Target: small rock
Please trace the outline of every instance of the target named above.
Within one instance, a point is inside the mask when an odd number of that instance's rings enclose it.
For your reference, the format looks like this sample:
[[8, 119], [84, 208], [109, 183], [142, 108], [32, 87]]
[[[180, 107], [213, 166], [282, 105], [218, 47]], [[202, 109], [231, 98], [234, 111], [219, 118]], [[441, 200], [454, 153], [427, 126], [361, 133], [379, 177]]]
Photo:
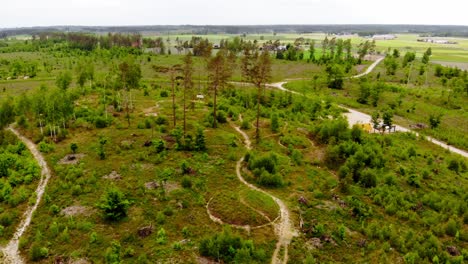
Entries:
[[446, 249], [449, 254], [453, 256], [459, 256], [460, 254], [460, 252], [456, 246], [447, 246]]
[[183, 245], [188, 243], [192, 240], [188, 239], [184, 239], [178, 242]]
[[322, 242], [321, 244], [321, 239], [319, 238], [314, 238], [310, 239], [307, 243], [308, 247], [311, 249], [321, 249], [323, 246]]
[[79, 161], [86, 155], [81, 153], [82, 154], [69, 154], [64, 157], [58, 162], [59, 164], [74, 165], [79, 163]]
[[329, 236], [328, 235], [324, 235], [322, 238], [323, 241], [331, 244], [334, 246], [337, 246], [336, 242]]
[[152, 234], [153, 230], [152, 224], [148, 225], [150, 226], [143, 227], [139, 229], [138, 230], [138, 236], [142, 238], [144, 238]]
[[308, 205], [308, 201], [305, 197], [301, 196], [298, 200], [299, 203], [307, 206]]
[[362, 248], [366, 246], [367, 242], [366, 239], [360, 239], [357, 243], [358, 246]]
[[67, 262], [67, 261], [64, 257], [60, 256], [56, 256], [54, 260], [54, 264], [66, 264]]

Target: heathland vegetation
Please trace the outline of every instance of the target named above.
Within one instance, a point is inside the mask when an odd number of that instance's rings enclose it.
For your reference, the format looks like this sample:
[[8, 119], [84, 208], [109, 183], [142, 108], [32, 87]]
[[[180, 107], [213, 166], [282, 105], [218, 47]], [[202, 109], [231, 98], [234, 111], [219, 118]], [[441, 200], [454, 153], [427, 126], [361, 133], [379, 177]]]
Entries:
[[[0, 40], [0, 206], [0, 241], [3, 248], [11, 240], [25, 212], [36, 202], [35, 188], [41, 176], [40, 167], [24, 143], [8, 130], [9, 125], [34, 142], [46, 160], [52, 174], [30, 224], [18, 242], [18, 249], [25, 262], [50, 263], [77, 261], [84, 263], [208, 263], [214, 261], [225, 263], [354, 263], [464, 263], [468, 258], [468, 171], [466, 158], [435, 145], [426, 139], [426, 134], [466, 150], [468, 86], [467, 70], [432, 64], [436, 48], [418, 46], [414, 49], [384, 47], [379, 41], [323, 35], [321, 39], [298, 37], [286, 42], [280, 34], [256, 39], [250, 35], [221, 38], [214, 42], [213, 38], [181, 35], [148, 36], [139, 34], [46, 33], [41, 31], [25, 39], [11, 38]], [[418, 133], [369, 133], [364, 124], [350, 127], [341, 105], [372, 114], [371, 129], [396, 124], [417, 129]], [[353, 78], [379, 57], [386, 57], [371, 73], [360, 78]], [[292, 91], [273, 89], [270, 83], [295, 78], [284, 86]], [[11, 251], [3, 249], [6, 260]]]

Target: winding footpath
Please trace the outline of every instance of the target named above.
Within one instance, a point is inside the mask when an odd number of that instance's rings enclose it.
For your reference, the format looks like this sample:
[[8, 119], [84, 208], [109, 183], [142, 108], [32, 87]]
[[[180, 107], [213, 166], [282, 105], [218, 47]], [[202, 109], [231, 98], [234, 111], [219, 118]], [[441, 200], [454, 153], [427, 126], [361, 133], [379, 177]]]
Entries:
[[25, 137], [20, 134], [16, 129], [11, 126], [8, 129], [18, 137], [27, 147], [32, 154], [41, 168], [41, 178], [37, 188], [35, 192], [36, 196], [36, 200], [33, 206], [28, 206], [27, 210], [23, 213], [22, 219], [16, 231], [7, 246], [0, 249], [3, 253], [3, 259], [0, 258], [0, 262], [7, 264], [20, 264], [24, 262], [19, 253], [18, 244], [21, 237], [30, 224], [33, 214], [37, 208], [41, 200], [48, 182], [51, 176], [50, 171], [46, 162], [44, 158], [37, 148], [35, 144], [31, 141]]
[[[264, 190], [263, 190], [248, 182], [244, 179], [241, 173], [242, 163], [244, 160], [244, 156], [237, 161], [236, 167], [236, 173], [239, 180], [250, 189], [260, 192], [272, 198], [276, 202], [280, 209], [280, 221], [274, 225], [276, 234], [278, 238], [277, 244], [276, 244], [271, 263], [273, 264], [280, 263], [288, 263], [288, 247], [293, 237], [297, 235], [297, 232], [293, 229], [293, 225], [290, 217], [290, 213], [285, 203], [280, 199]], [[248, 150], [252, 149], [251, 145], [251, 141], [248, 135], [237, 126], [230, 122], [231, 126], [240, 134], [243, 136], [245, 146]], [[240, 116], [240, 121], [243, 118]], [[283, 254], [280, 254], [281, 249]]]
[[[370, 115], [366, 114], [344, 106], [339, 106], [342, 108], [347, 110], [349, 112], [344, 114], [347, 117], [349, 125], [352, 126], [355, 124], [359, 124], [370, 123], [371, 117]], [[449, 151], [460, 155], [468, 159], [468, 152], [451, 146], [444, 142], [438, 140], [432, 137], [426, 136], [427, 140]], [[350, 77], [351, 79], [358, 78], [362, 77], [371, 73], [374, 69], [385, 57], [381, 57], [373, 62], [363, 73]], [[299, 95], [302, 95], [295, 91], [289, 90], [283, 86], [292, 79], [288, 79], [285, 81], [279, 82], [277, 83], [267, 84], [268, 87], [276, 88], [277, 89]], [[420, 134], [416, 132], [402, 126], [396, 125], [395, 131], [404, 132], [410, 132], [414, 133], [418, 136]]]

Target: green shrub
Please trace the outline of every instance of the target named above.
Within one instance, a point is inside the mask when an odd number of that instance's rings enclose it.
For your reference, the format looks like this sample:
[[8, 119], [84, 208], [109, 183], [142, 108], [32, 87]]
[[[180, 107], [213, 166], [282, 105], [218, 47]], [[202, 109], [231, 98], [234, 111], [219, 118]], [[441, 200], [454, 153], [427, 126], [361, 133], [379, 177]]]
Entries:
[[407, 181], [409, 185], [419, 188], [421, 186], [420, 179], [417, 175], [413, 174], [412, 174], [408, 177]]
[[127, 258], [133, 257], [135, 254], [135, 250], [131, 247], [127, 247], [129, 248], [126, 248], [123, 254], [124, 257]]
[[261, 174], [258, 180], [259, 184], [268, 187], [280, 187], [284, 185], [283, 179], [281, 175], [276, 173], [272, 174], [265, 170], [261, 173]]
[[256, 250], [252, 241], [248, 240], [244, 240], [239, 236], [233, 234], [229, 228], [225, 228], [222, 233], [218, 233], [210, 237], [205, 238], [200, 241], [199, 251], [202, 256], [210, 257], [214, 259], [221, 260], [225, 263], [255, 263], [259, 262], [262, 263], [266, 262], [265, 255], [262, 250]]
[[161, 139], [155, 139], [153, 140], [152, 141], [152, 145], [155, 152], [159, 154], [160, 153], [166, 149], [165, 141]]
[[252, 158], [252, 155], [248, 160], [248, 168], [253, 171], [256, 169], [260, 169], [259, 174], [256, 176], [260, 176], [261, 170], [264, 170], [271, 174], [275, 174], [277, 170], [278, 159], [275, 153], [269, 153], [271, 154], [259, 156], [258, 158]]
[[159, 115], [159, 116], [156, 117], [155, 122], [158, 125], [166, 125], [168, 124], [168, 120], [167, 117]]
[[182, 250], [182, 244], [178, 242], [174, 242], [176, 243], [173, 243], [172, 247], [175, 251], [179, 251]]
[[123, 193], [119, 190], [113, 187], [106, 192], [101, 198], [101, 202], [96, 205], [102, 211], [105, 218], [112, 221], [117, 221], [121, 219], [126, 216], [130, 203], [125, 197]]
[[278, 114], [274, 113], [271, 116], [271, 129], [273, 133], [275, 133], [279, 132], [279, 127]]
[[226, 123], [227, 121], [227, 117], [226, 112], [225, 112], [221, 110], [220, 110], [218, 111], [217, 111], [216, 115], [216, 119], [218, 123]]
[[35, 243], [31, 246], [30, 255], [30, 259], [33, 261], [38, 261], [47, 257], [49, 253], [48, 249], [46, 247], [42, 247]]
[[250, 129], [251, 126], [249, 121], [244, 119], [241, 124], [241, 129], [246, 130]]
[[164, 90], [163, 89], [160, 93], [160, 97], [164, 97], [162, 98], [167, 97], [169, 96], [169, 95], [168, 91]]
[[111, 264], [116, 264], [121, 263], [121, 246], [119, 242], [115, 240], [111, 242], [111, 246], [106, 249], [105, 254], [105, 259], [106, 263]]
[[302, 165], [302, 161], [303, 157], [302, 153], [298, 150], [294, 149], [291, 154], [291, 158], [296, 165]]
[[161, 224], [161, 225], [165, 223], [166, 219], [166, 217], [163, 212], [157, 212], [156, 217], [156, 223]]
[[195, 137], [195, 142], [194, 149], [197, 151], [205, 151], [206, 149], [206, 141], [204, 132], [202, 128], [200, 127], [198, 127], [197, 130]]
[[454, 237], [456, 235], [457, 231], [457, 224], [455, 220], [451, 218], [447, 223], [446, 226], [445, 230], [447, 235]]
[[54, 204], [49, 207], [49, 212], [55, 215], [56, 215], [60, 212], [60, 208], [56, 205]]
[[160, 228], [158, 232], [157, 233], [156, 243], [160, 245], [164, 245], [167, 244], [168, 240], [167, 242], [167, 236], [166, 232], [164, 228]]
[[374, 171], [370, 169], [366, 169], [361, 172], [360, 181], [363, 186], [367, 188], [371, 188], [376, 186], [377, 184], [377, 177], [375, 171]]
[[111, 122], [110, 123], [110, 119], [107, 119], [103, 116], [97, 116], [94, 120], [94, 124], [96, 128], [104, 128], [109, 126]]
[[78, 148], [78, 145], [75, 143], [71, 143], [70, 146], [70, 148], [73, 154], [74, 153], [75, 154]]
[[188, 189], [192, 188], [192, 182], [190, 177], [186, 176], [184, 176], [181, 181], [181, 184], [183, 188], [187, 188]]
[[38, 144], [39, 150], [40, 152], [44, 153], [48, 153], [52, 152], [55, 148], [53, 144], [49, 144], [44, 141], [42, 141]]
[[92, 232], [90, 235], [90, 238], [89, 243], [92, 244], [97, 242], [98, 240], [98, 236], [96, 232]]

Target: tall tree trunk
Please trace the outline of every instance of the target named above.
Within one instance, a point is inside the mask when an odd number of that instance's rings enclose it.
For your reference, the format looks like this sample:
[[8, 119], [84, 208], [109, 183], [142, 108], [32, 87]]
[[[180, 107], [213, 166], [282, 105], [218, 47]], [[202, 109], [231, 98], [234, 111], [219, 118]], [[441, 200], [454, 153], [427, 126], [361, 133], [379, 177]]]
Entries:
[[217, 112], [216, 114], [217, 110], [217, 86], [215, 86], [214, 89], [214, 96], [213, 113], [213, 117], [214, 119], [213, 124], [213, 128], [217, 128]]
[[185, 139], [186, 131], [186, 88], [184, 88], [183, 95], [183, 129], [184, 133], [183, 135]]
[[259, 124], [260, 110], [261, 92], [261, 85], [258, 86], [257, 101], [257, 110], [256, 127], [256, 138], [257, 144], [260, 140]]
[[175, 81], [173, 77], [171, 81], [172, 83], [172, 102], [173, 118], [173, 125], [175, 129], [176, 126], [176, 114], [175, 97], [175, 83], [174, 83]]
[[128, 128], [130, 128], [131, 124], [130, 119], [129, 104], [129, 98], [128, 93], [127, 91], [125, 98], [126, 96], [125, 102], [126, 116], [128, 124]]

